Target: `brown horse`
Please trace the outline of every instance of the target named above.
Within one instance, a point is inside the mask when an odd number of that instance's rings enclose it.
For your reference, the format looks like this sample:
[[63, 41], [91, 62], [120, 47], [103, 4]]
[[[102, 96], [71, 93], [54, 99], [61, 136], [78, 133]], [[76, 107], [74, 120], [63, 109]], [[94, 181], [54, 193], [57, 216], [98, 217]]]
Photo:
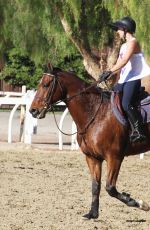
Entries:
[[139, 208], [148, 211], [149, 207], [144, 201], [137, 201], [130, 197], [130, 194], [117, 192], [116, 183], [121, 164], [125, 156], [133, 155], [143, 153], [146, 151], [150, 150], [150, 125], [145, 125], [145, 132], [147, 136], [147, 140], [142, 143], [130, 143], [129, 138], [129, 133], [130, 131], [128, 126], [122, 126], [118, 121], [112, 112], [110, 100], [110, 95], [103, 92], [103, 90], [96, 86], [85, 83], [84, 81], [80, 79], [72, 72], [66, 72], [55, 68], [52, 73], [44, 73], [43, 75], [30, 109], [31, 114], [35, 117], [40, 118], [44, 118], [47, 111], [51, 109], [53, 105], [59, 101], [64, 101], [69, 110], [71, 115], [75, 122], [77, 127], [77, 140], [81, 149], [86, 156], [86, 160], [92, 177], [92, 199], [91, 208], [88, 214], [83, 216], [89, 219], [92, 218], [98, 218], [99, 212], [99, 198], [101, 186], [101, 179], [102, 163], [105, 159], [107, 163], [107, 173], [106, 190], [110, 196], [114, 197], [126, 204], [126, 205]]

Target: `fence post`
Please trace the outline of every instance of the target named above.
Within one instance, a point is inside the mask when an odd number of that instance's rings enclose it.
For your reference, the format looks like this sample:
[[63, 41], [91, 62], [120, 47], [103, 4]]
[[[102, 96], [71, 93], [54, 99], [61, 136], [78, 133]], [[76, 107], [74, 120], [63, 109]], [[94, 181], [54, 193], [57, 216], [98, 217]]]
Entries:
[[140, 155], [140, 159], [144, 159], [144, 153], [141, 153]]
[[16, 104], [13, 108], [10, 114], [8, 125], [8, 143], [12, 143], [12, 119], [14, 115], [15, 111], [16, 111], [20, 104]]
[[59, 150], [62, 150], [63, 149], [62, 138], [62, 134], [60, 130], [62, 130], [63, 124], [64, 119], [68, 112], [68, 108], [66, 108], [61, 117], [59, 124], [59, 130], [60, 128], [59, 133]]
[[[20, 130], [19, 141], [22, 142], [23, 142], [24, 137], [23, 133], [24, 131], [24, 127], [25, 113], [25, 105], [21, 105], [20, 118]], [[24, 84], [22, 87], [22, 94], [24, 95], [26, 92], [26, 87]]]
[[32, 116], [29, 111], [30, 107], [31, 104], [34, 96], [34, 91], [30, 90], [28, 92], [27, 90], [26, 99], [26, 111], [25, 122], [24, 137], [24, 143], [29, 144], [31, 144], [32, 141], [33, 127], [35, 127], [35, 123], [37, 123], [37, 119], [32, 117]]
[[[77, 139], [77, 134], [75, 134], [71, 136], [71, 150], [78, 150], [79, 147], [77, 141], [76, 137]], [[75, 122], [73, 120], [72, 125], [72, 133], [75, 133], [77, 130]]]

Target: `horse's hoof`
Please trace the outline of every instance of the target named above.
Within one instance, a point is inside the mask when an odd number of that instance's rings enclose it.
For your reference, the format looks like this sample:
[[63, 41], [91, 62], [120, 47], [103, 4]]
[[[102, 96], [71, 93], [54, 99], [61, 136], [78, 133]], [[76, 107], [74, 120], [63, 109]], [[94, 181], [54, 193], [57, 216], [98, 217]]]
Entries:
[[90, 212], [89, 213], [84, 215], [83, 218], [88, 219], [97, 219], [98, 217], [98, 213], [94, 213]]
[[145, 211], [149, 211], [150, 209], [149, 205], [145, 202], [141, 200], [139, 202], [138, 200], [139, 207], [140, 209]]

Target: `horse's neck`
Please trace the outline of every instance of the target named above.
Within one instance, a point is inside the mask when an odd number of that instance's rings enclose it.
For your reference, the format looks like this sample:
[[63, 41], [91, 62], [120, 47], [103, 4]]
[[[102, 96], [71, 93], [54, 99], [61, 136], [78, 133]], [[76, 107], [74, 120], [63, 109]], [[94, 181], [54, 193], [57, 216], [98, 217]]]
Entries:
[[97, 110], [98, 110], [100, 103], [100, 95], [88, 94], [84, 93], [80, 95], [78, 95], [71, 100], [68, 104], [68, 108], [71, 115], [77, 126], [81, 129], [85, 128], [85, 127], [92, 119], [95, 115]]
[[76, 124], [82, 130], [85, 126], [92, 118], [96, 112], [98, 108], [101, 101], [101, 96], [95, 88], [87, 89], [90, 85], [85, 83], [84, 81], [73, 75], [66, 73], [68, 74], [64, 75], [63, 82], [63, 86], [66, 92], [67, 104], [68, 110], [69, 108], [70, 113]]

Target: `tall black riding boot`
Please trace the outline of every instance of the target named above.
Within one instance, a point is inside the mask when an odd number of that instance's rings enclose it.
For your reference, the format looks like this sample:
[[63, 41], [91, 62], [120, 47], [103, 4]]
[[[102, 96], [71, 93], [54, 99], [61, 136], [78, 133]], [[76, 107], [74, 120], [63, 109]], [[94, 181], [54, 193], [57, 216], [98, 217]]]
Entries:
[[131, 124], [132, 132], [130, 136], [130, 141], [133, 142], [141, 142], [146, 140], [146, 137], [143, 130], [143, 125], [142, 120], [140, 114], [136, 108], [131, 106], [128, 109], [127, 113], [130, 124]]

